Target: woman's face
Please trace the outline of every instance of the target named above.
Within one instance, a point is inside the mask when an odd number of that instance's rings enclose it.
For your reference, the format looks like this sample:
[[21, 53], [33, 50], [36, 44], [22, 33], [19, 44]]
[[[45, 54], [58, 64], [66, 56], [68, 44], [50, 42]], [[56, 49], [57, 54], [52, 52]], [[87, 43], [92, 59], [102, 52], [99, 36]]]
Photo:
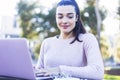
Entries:
[[66, 5], [64, 6], [58, 6], [56, 10], [56, 19], [57, 25], [61, 32], [64, 33], [70, 33], [74, 28], [77, 20], [76, 16], [75, 7], [71, 5]]

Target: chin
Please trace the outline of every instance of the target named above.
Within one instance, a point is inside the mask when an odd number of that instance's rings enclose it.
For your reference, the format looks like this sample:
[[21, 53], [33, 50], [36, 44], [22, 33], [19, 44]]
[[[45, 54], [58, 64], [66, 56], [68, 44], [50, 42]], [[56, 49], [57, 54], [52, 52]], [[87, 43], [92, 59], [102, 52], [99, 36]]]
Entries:
[[61, 32], [68, 33], [72, 32], [72, 30], [64, 30]]

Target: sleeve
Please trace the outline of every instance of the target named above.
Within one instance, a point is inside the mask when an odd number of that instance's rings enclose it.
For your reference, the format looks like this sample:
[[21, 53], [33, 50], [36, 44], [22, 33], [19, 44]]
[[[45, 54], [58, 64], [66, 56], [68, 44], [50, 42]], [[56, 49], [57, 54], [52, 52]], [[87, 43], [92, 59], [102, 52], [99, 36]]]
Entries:
[[99, 79], [103, 79], [104, 75], [104, 67], [102, 58], [99, 47], [97, 40], [94, 35], [90, 34], [87, 34], [87, 35], [84, 40], [84, 44], [83, 46], [85, 55], [86, 55], [87, 62], [87, 66], [82, 67], [78, 67], [64, 66], [66, 65], [60, 66], [60, 68], [61, 72], [66, 73], [74, 77], [82, 78], [97, 79], [97, 80]]
[[44, 59], [45, 47], [45, 41], [43, 41], [41, 45], [40, 52], [38, 59], [38, 61], [36, 65], [36, 68], [44, 68]]

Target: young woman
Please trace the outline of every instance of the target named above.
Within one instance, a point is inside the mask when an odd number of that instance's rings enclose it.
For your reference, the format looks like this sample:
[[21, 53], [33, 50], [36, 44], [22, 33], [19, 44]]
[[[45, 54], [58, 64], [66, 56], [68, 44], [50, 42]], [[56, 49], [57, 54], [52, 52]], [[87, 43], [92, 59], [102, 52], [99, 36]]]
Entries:
[[80, 19], [80, 13], [79, 8], [75, 0], [61, 0], [58, 4], [56, 10], [56, 22], [58, 27], [60, 31], [60, 35], [59, 35], [45, 39], [42, 44], [40, 51], [40, 54], [37, 66], [37, 68], [40, 68], [40, 72], [43, 73], [50, 75], [55, 74], [61, 73], [62, 74], [70, 75], [71, 77], [80, 78], [98, 79], [102, 79], [104, 74], [104, 68], [102, 59], [98, 43], [95, 37], [91, 34], [86, 32], [84, 28]]

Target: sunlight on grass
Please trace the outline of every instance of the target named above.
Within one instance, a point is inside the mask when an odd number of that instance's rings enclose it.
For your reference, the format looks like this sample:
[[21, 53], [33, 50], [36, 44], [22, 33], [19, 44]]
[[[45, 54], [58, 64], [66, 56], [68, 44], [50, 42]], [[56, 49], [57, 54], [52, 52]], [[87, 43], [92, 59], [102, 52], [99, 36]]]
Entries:
[[104, 76], [104, 80], [120, 80], [120, 76], [112, 75], [105, 74]]

